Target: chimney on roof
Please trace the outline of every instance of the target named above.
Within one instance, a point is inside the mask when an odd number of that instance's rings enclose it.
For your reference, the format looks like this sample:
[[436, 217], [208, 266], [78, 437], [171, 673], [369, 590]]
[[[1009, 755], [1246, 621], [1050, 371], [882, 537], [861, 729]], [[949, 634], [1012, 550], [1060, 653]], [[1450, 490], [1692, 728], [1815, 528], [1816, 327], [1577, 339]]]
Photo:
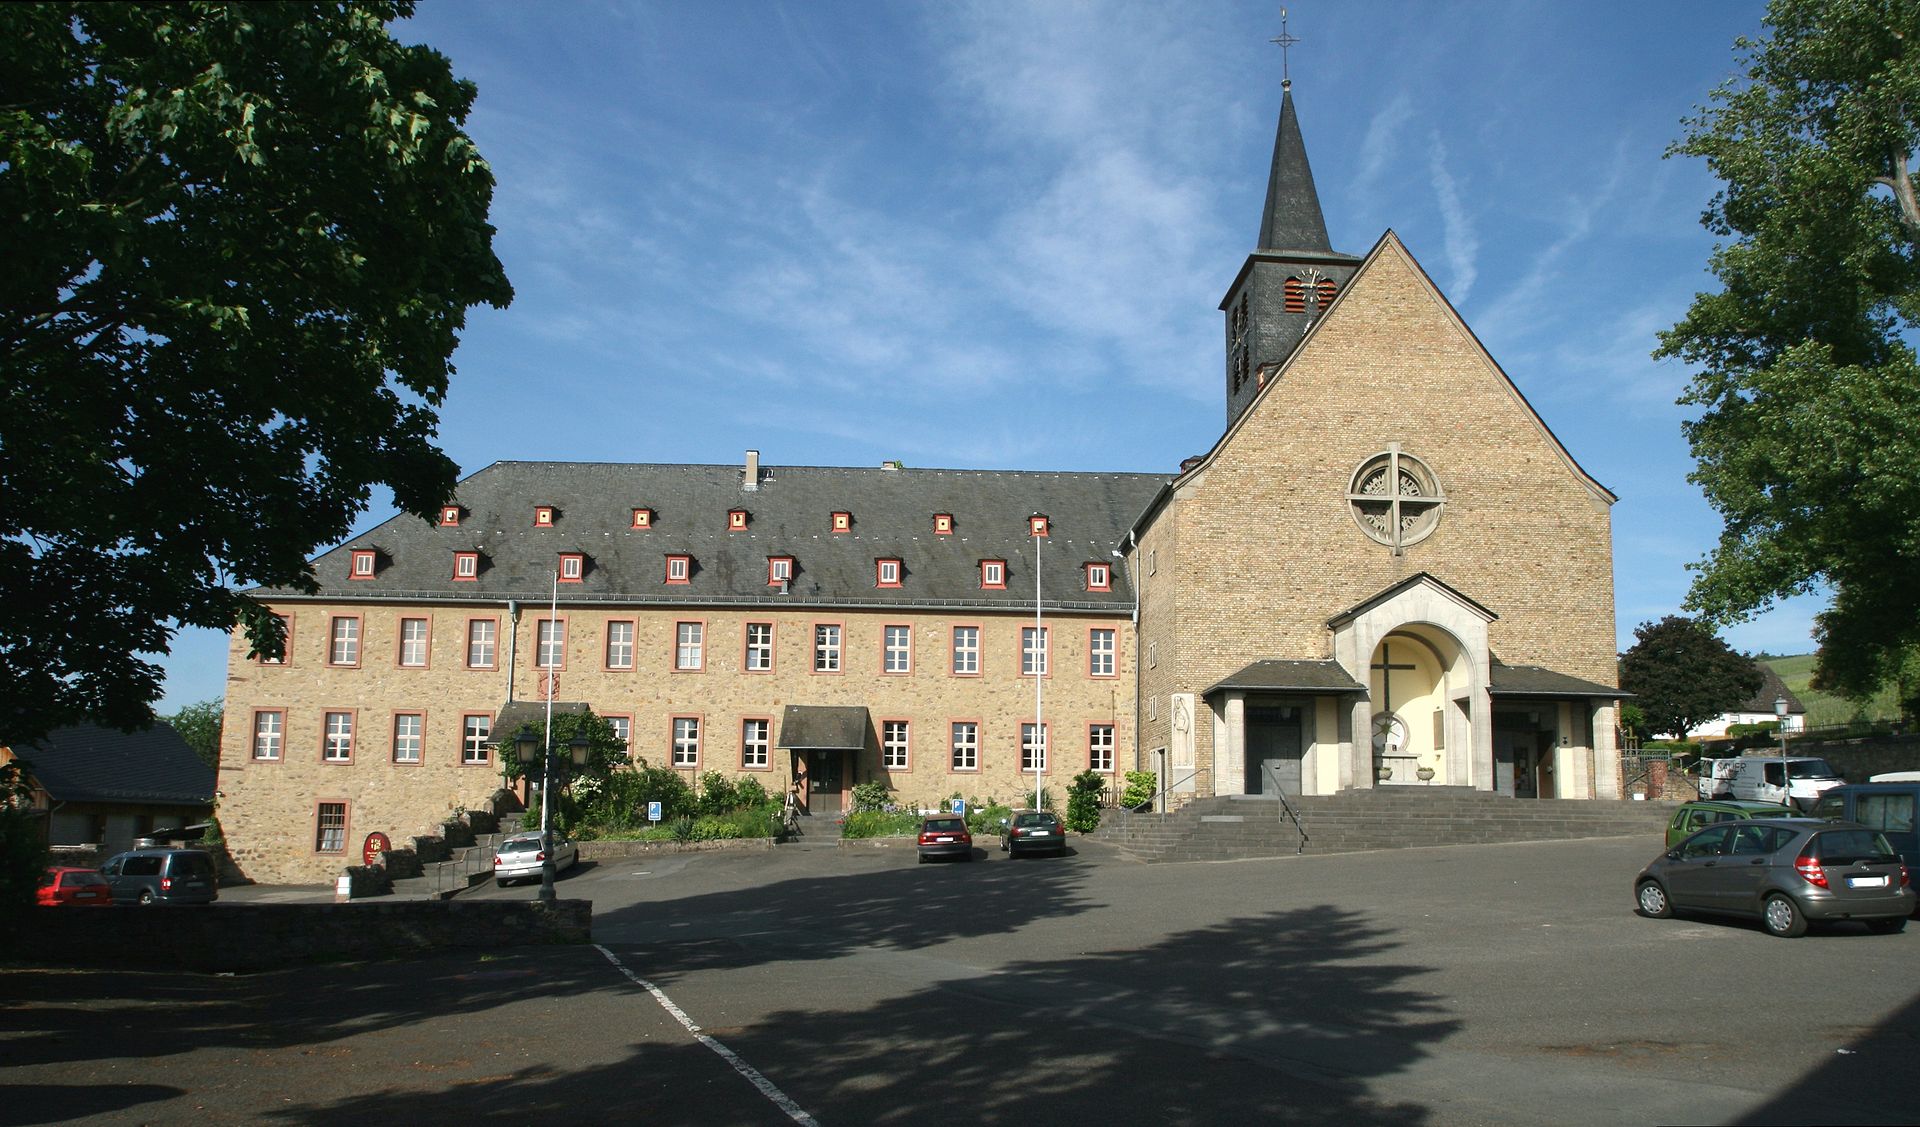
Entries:
[[760, 454], [758, 450], [748, 449], [745, 453], [745, 464], [742, 491], [757, 491], [759, 478], [759, 462]]
[[902, 462], [898, 460], [884, 460], [881, 464], [882, 471], [896, 472], [902, 469]]

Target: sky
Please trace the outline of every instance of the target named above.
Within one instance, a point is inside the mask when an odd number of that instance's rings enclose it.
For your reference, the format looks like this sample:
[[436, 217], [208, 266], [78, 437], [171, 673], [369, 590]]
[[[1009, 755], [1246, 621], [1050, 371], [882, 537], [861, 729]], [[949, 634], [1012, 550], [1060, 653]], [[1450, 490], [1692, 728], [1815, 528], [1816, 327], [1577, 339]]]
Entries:
[[[517, 292], [509, 309], [471, 311], [441, 419], [440, 443], [467, 475], [498, 459], [736, 464], [753, 448], [770, 464], [1163, 472], [1210, 448], [1225, 426], [1222, 295], [1256, 242], [1285, 65], [1334, 249], [1362, 255], [1391, 227], [1581, 465], [1612, 491], [1619, 648], [1631, 647], [1635, 626], [1682, 610], [1689, 570], [1714, 545], [1721, 523], [1694, 485], [1677, 403], [1690, 371], [1649, 355], [1698, 291], [1717, 288], [1704, 267], [1714, 241], [1698, 222], [1716, 187], [1703, 162], [1663, 154], [1715, 87], [1736, 73], [1735, 37], [1760, 35], [1763, 4], [1749, 0], [1625, 0], [1607, 5], [1300, 0], [1290, 6], [1284, 59], [1278, 4], [1110, 0], [722, 2], [424, 0], [395, 37], [436, 47], [480, 92], [466, 128], [496, 172], [495, 247]], [[164, 713], [223, 693], [225, 636], [188, 630], [168, 658]], [[1722, 633], [1745, 652], [1810, 653], [1811, 596]], [[394, 514], [379, 503], [356, 532]]]

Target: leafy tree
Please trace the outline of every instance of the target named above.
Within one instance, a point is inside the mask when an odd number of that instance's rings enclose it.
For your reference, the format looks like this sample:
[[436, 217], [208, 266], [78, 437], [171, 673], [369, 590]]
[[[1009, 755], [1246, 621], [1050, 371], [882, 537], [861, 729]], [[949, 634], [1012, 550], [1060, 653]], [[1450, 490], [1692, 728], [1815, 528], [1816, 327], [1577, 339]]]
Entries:
[[188, 705], [166, 719], [169, 724], [208, 766], [217, 768], [223, 720], [223, 698], [214, 698]]
[[17, 763], [0, 764], [0, 908], [17, 920], [20, 910], [31, 910], [39, 878], [47, 865], [48, 853], [43, 834], [42, 816], [31, 807], [31, 792]]
[[162, 672], [143, 656], [165, 652], [178, 625], [245, 629], [255, 651], [276, 656], [284, 643], [277, 620], [235, 585], [316, 587], [306, 559], [317, 546], [344, 538], [377, 485], [390, 489], [399, 508], [428, 518], [451, 493], [457, 469], [433, 442], [467, 307], [509, 303], [512, 291], [491, 248], [492, 172], [461, 128], [477, 93], [437, 51], [395, 42], [385, 25], [412, 12], [408, 0], [348, 3], [40, 3], [0, 5], [0, 212], [7, 220], [0, 288], [0, 606], [0, 731], [18, 741], [82, 720], [130, 729], [150, 722]]
[[1710, 260], [1722, 289], [1697, 296], [1685, 319], [1664, 334], [1657, 356], [1679, 358], [1698, 369], [1680, 403], [1701, 409], [1685, 429], [1698, 465], [1691, 476], [1725, 520], [1717, 546], [1698, 567], [1687, 605], [1718, 623], [1742, 620], [1790, 594], [1828, 590], [1832, 604], [1818, 619], [1816, 684], [1861, 700], [1920, 653], [1920, 411], [1920, 370], [1910, 339], [1920, 317], [1920, 213], [1914, 164], [1920, 138], [1920, 7], [1907, 0], [1772, 0], [1763, 40], [1738, 40], [1745, 73], [1717, 89], [1670, 152], [1704, 158], [1723, 184], [1702, 220], [1722, 241]]
[[1069, 787], [1066, 821], [1067, 829], [1083, 833], [1090, 833], [1097, 828], [1100, 820], [1099, 802], [1106, 785], [1106, 776], [1089, 769], [1074, 777]]
[[1731, 649], [1705, 623], [1679, 616], [1669, 616], [1656, 623], [1644, 623], [1635, 630], [1636, 643], [1620, 660], [1621, 687], [1636, 696], [1646, 729], [1656, 733], [1669, 733], [1682, 737], [1718, 715], [1736, 709], [1760, 689], [1764, 678], [1755, 662]]

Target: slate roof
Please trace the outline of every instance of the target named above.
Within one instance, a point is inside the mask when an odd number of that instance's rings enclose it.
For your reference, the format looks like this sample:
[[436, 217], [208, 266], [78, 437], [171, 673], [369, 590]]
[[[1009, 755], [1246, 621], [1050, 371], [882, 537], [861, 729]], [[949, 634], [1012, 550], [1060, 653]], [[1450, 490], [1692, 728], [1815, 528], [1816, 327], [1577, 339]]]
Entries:
[[168, 724], [156, 721], [149, 730], [129, 732], [89, 725], [55, 729], [36, 744], [12, 748], [18, 758], [27, 761], [29, 773], [55, 802], [90, 803], [135, 803], [146, 805], [210, 806], [215, 798], [216, 774]]
[[1291, 95], [1289, 90], [1284, 93], [1274, 147], [1268, 188], [1258, 245], [1262, 250], [1332, 251]]
[[868, 744], [867, 735], [870, 729], [868, 708], [861, 706], [817, 706], [787, 705], [784, 710], [777, 746], [783, 749], [862, 749]]
[[1203, 696], [1210, 697], [1218, 692], [1232, 690], [1276, 692], [1286, 691], [1319, 694], [1365, 693], [1367, 689], [1354, 680], [1339, 663], [1331, 660], [1270, 660], [1254, 662], [1205, 690]]
[[1761, 686], [1737, 711], [1745, 713], [1762, 713], [1772, 717], [1775, 713], [1775, 700], [1784, 697], [1788, 703], [1789, 715], [1805, 715], [1805, 706], [1770, 665], [1763, 662], [1754, 662], [1762, 676]]
[[1537, 697], [1542, 698], [1590, 697], [1614, 699], [1631, 699], [1636, 694], [1537, 666], [1510, 666], [1495, 662], [1490, 666], [1490, 696], [1509, 698]]
[[[744, 466], [499, 461], [462, 480], [455, 496], [465, 512], [458, 527], [439, 527], [402, 514], [314, 559], [320, 592], [312, 597], [291, 589], [258, 588], [249, 593], [272, 600], [548, 600], [559, 554], [580, 551], [589, 558], [583, 582], [560, 584], [561, 602], [660, 605], [762, 604], [1030, 609], [1034, 605], [1033, 546], [1026, 519], [1035, 512], [1051, 518], [1042, 550], [1042, 595], [1048, 609], [1122, 613], [1134, 602], [1126, 566], [1110, 554], [1169, 474], [761, 466], [757, 490], [743, 490]], [[767, 584], [767, 558], [792, 555], [796, 573], [785, 594]], [[475, 582], [452, 581], [455, 551], [481, 551], [483, 567]], [[372, 580], [349, 579], [351, 552], [376, 548], [380, 567]], [[1007, 561], [1006, 590], [982, 590], [979, 564], [984, 558]], [[899, 589], [875, 586], [875, 559], [900, 558], [904, 577]], [[673, 586], [663, 582], [668, 554], [692, 556], [691, 583]], [[1084, 564], [1109, 563], [1112, 591], [1087, 591]], [[534, 527], [537, 505], [552, 505], [560, 511], [552, 527]], [[746, 531], [728, 531], [727, 512], [736, 507], [749, 511]], [[631, 529], [634, 508], [654, 510], [652, 529]], [[830, 531], [834, 511], [852, 513], [851, 531]], [[952, 535], [934, 534], [935, 513], [954, 516]]]
[[[545, 735], [546, 701], [508, 701], [503, 705], [493, 723], [487, 744], [497, 746], [512, 743], [523, 727], [540, 736]], [[554, 701], [552, 711], [556, 717], [567, 714], [584, 714], [591, 711], [587, 703]], [[513, 754], [513, 748], [507, 748], [504, 754]]]

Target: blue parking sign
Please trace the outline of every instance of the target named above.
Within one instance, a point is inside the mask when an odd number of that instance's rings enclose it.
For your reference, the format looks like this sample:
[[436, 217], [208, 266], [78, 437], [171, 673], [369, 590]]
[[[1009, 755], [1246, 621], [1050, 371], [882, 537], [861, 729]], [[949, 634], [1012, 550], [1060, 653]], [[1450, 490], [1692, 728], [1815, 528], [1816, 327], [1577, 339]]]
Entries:
[[963, 816], [966, 812], [966, 803], [964, 799], [953, 799], [950, 803], [950, 813]]
[[657, 823], [662, 820], [662, 803], [659, 801], [650, 801], [647, 806], [647, 811], [648, 821]]

